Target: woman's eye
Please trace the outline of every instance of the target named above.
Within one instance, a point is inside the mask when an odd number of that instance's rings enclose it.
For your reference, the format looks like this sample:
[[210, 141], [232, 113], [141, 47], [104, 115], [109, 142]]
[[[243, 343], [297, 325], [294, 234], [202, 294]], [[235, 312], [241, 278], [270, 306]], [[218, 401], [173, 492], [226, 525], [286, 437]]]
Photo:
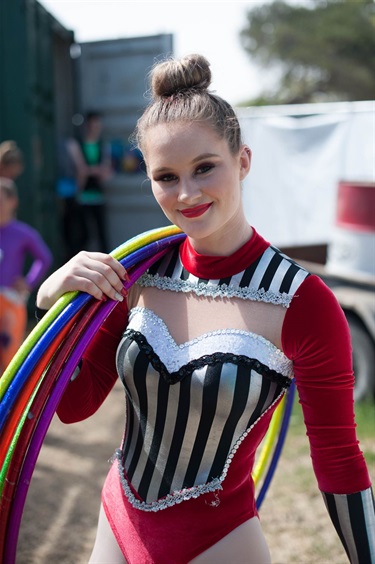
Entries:
[[211, 164], [202, 164], [204, 165], [200, 165], [196, 170], [196, 173], [199, 174], [203, 174], [208, 172], [215, 167]]
[[155, 179], [158, 182], [171, 182], [175, 180], [176, 178], [176, 176], [172, 174], [165, 174], [161, 176], [160, 176]]

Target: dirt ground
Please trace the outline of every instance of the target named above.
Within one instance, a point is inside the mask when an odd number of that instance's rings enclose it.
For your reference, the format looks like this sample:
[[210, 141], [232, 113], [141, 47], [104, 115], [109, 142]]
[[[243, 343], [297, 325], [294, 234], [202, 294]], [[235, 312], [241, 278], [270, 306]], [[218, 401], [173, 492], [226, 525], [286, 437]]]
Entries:
[[[123, 391], [119, 383], [106, 402], [92, 418], [79, 424], [64, 425], [54, 418], [42, 448], [29, 490], [19, 537], [17, 556], [17, 564], [87, 564], [94, 541], [100, 500], [100, 491], [108, 469], [110, 459], [121, 438], [124, 424], [124, 408]], [[263, 526], [271, 551], [274, 564], [348, 564], [344, 552], [327, 515], [323, 501], [316, 486], [307, 449], [307, 439], [288, 435], [284, 451], [260, 512]]]

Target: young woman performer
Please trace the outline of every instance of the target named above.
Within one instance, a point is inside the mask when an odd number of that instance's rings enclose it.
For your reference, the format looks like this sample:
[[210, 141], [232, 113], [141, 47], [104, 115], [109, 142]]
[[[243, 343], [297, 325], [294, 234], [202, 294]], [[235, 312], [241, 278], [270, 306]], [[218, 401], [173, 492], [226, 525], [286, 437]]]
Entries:
[[169, 220], [181, 228], [188, 238], [152, 266], [128, 292], [123, 292], [124, 268], [108, 254], [82, 252], [51, 276], [40, 288], [37, 307], [48, 310], [66, 290], [84, 290], [99, 300], [106, 296], [120, 302], [99, 331], [81, 361], [79, 374], [68, 386], [57, 412], [64, 423], [88, 418], [103, 402], [119, 375], [125, 387], [127, 403], [125, 433], [104, 486], [97, 538], [90, 562], [181, 564], [228, 563], [267, 564], [270, 556], [256, 510], [251, 472], [256, 450], [266, 431], [273, 413], [294, 375], [310, 441], [314, 470], [328, 510], [352, 564], [374, 562], [374, 507], [369, 475], [356, 439], [353, 409], [353, 378], [349, 332], [343, 312], [329, 288], [264, 240], [246, 220], [241, 201], [241, 182], [250, 171], [251, 151], [242, 141], [239, 124], [231, 105], [208, 90], [211, 79], [209, 64], [203, 56], [194, 55], [178, 60], [170, 60], [157, 64], [151, 73], [152, 100], [137, 124], [136, 140], [144, 156], [154, 196]]

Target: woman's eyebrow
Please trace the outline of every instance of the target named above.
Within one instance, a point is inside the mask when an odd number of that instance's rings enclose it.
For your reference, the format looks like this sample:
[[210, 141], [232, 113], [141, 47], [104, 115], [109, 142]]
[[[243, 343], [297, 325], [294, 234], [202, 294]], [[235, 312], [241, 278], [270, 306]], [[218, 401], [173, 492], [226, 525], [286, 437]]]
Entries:
[[199, 155], [193, 159], [192, 163], [194, 163], [201, 160], [214, 157], [218, 157], [220, 155], [213, 153], [206, 153]]
[[[218, 157], [220, 155], [213, 153], [203, 153], [194, 158], [191, 162], [194, 164], [208, 158]], [[171, 166], [167, 166], [159, 167], [150, 171], [153, 174], [157, 174], [165, 172], [169, 172], [174, 169], [172, 164]]]

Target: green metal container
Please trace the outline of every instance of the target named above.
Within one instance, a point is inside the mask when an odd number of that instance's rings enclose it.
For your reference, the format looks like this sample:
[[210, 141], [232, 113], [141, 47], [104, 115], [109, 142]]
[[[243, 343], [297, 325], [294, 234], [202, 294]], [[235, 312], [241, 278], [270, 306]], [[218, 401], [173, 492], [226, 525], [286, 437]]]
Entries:
[[25, 168], [23, 173], [17, 180], [20, 199], [18, 217], [38, 230], [53, 252], [57, 265], [60, 261], [61, 249], [58, 202], [55, 192], [56, 170], [56, 147], [58, 136], [71, 133], [75, 101], [74, 92], [74, 73], [73, 62], [70, 56], [70, 48], [74, 41], [74, 35], [72, 31], [67, 30], [35, 0], [1, 0], [0, 5], [0, 69], [2, 80], [2, 86], [0, 90], [0, 141], [7, 139], [15, 140], [23, 152], [25, 161]]

